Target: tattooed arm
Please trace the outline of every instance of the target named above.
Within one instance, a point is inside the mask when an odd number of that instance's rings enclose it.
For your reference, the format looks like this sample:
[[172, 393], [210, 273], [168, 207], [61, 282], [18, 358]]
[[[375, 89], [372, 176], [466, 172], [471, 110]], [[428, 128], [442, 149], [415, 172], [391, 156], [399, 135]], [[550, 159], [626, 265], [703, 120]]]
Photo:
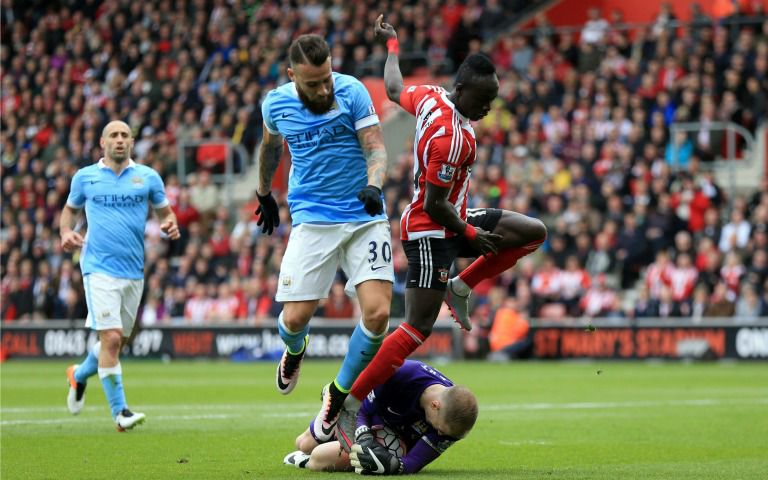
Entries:
[[387, 164], [387, 156], [384, 144], [380, 125], [376, 124], [371, 126], [360, 129], [357, 134], [367, 165], [368, 184], [381, 189], [385, 180]]
[[266, 195], [270, 192], [273, 178], [280, 161], [283, 150], [283, 139], [281, 135], [270, 133], [265, 125], [263, 131], [263, 140], [259, 148], [258, 165], [259, 176], [257, 190], [258, 195]]

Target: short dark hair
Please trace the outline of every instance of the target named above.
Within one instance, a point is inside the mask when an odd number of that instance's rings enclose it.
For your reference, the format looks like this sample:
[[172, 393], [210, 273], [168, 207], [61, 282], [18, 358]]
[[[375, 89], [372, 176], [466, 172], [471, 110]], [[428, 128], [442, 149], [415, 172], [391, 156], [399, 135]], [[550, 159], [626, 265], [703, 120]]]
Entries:
[[328, 44], [321, 36], [314, 34], [304, 34], [295, 39], [291, 44], [289, 48], [289, 59], [291, 65], [304, 64], [310, 64], [316, 66], [320, 66], [324, 64], [330, 55], [330, 50]]
[[472, 429], [476, 421], [478, 414], [478, 408], [476, 396], [467, 388], [462, 386], [452, 386], [444, 390], [440, 397], [442, 401], [441, 410], [442, 417], [450, 424], [450, 430], [449, 435], [462, 438]]
[[457, 83], [467, 84], [478, 77], [484, 77], [491, 76], [496, 74], [496, 70], [494, 65], [490, 58], [484, 54], [480, 53], [473, 53], [466, 57], [460, 66], [457, 73], [456, 80]]

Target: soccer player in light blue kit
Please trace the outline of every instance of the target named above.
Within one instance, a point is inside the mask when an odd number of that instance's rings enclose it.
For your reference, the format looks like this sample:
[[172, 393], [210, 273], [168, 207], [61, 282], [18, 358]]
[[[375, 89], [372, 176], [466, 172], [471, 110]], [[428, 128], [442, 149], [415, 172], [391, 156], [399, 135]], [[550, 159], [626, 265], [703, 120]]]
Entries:
[[349, 280], [345, 289], [348, 295], [358, 295], [363, 317], [353, 332], [339, 373], [324, 391], [322, 408], [316, 418], [314, 431], [319, 442], [331, 439], [338, 414], [329, 419], [328, 411], [338, 411], [354, 381], [378, 350], [388, 327], [393, 278], [391, 234], [383, 206], [382, 187], [386, 171], [386, 155], [378, 118], [367, 90], [353, 77], [332, 72], [329, 46], [319, 35], [301, 35], [290, 46], [288, 75], [292, 81], [271, 91], [262, 104], [264, 123], [263, 142], [259, 149], [258, 223], [268, 235], [279, 225], [279, 210], [271, 191], [272, 181], [283, 151], [283, 141], [287, 142], [292, 161], [287, 196], [293, 227], [282, 262], [276, 300], [285, 304], [277, 322], [279, 333], [287, 347], [277, 368], [277, 387], [281, 394], [291, 393], [298, 380], [300, 365], [309, 341], [309, 322], [320, 300], [327, 297], [338, 268], [342, 268]]
[[[159, 174], [150, 167], [136, 164], [130, 157], [134, 141], [129, 126], [121, 121], [112, 121], [104, 127], [100, 141], [105, 156], [97, 163], [79, 170], [72, 179], [69, 197], [60, 217], [60, 233], [63, 250], [70, 251], [82, 247], [80, 261], [88, 309], [86, 326], [98, 331], [99, 339], [82, 364], [70, 366], [66, 372], [70, 386], [67, 401], [69, 411], [76, 416], [84, 407], [87, 379], [98, 373], [118, 431], [130, 429], [144, 421], [145, 414], [130, 411], [127, 405], [123, 385], [119, 352], [132, 332], [143, 290], [144, 278], [144, 232], [150, 204], [155, 210], [161, 223], [161, 230], [174, 240], [180, 236], [176, 218], [165, 195], [164, 184]], [[73, 229], [74, 220], [84, 206], [89, 228], [85, 237]]]

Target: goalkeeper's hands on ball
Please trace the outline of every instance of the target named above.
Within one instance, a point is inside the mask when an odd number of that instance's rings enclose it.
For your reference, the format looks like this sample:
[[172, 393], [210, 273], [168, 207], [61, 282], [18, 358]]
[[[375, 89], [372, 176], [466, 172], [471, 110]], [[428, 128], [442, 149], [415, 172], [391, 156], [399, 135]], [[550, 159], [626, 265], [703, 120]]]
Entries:
[[397, 456], [389, 452], [387, 448], [377, 442], [372, 429], [365, 425], [361, 425], [355, 432], [355, 442], [350, 453], [350, 461], [356, 473], [363, 475], [396, 475], [403, 473], [403, 463]]
[[355, 468], [355, 473], [363, 475], [397, 475], [403, 473], [403, 462], [395, 455], [391, 453], [383, 446], [377, 443], [371, 436], [372, 443], [367, 441], [365, 446], [355, 442], [350, 453], [350, 463]]

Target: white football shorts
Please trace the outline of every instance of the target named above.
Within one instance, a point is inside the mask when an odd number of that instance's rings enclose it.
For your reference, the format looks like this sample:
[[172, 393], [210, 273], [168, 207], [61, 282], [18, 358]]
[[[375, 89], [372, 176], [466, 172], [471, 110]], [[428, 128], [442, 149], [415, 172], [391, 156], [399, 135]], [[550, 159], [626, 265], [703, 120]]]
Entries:
[[338, 268], [341, 267], [348, 279], [344, 292], [351, 297], [356, 296], [355, 287], [368, 280], [394, 281], [391, 232], [388, 220], [379, 221], [336, 224], [299, 224], [292, 229], [282, 262], [276, 298], [277, 302], [315, 300], [327, 298]]
[[128, 337], [132, 333], [143, 292], [144, 279], [127, 279], [117, 278], [101, 273], [91, 273], [83, 277], [88, 314], [85, 326], [95, 330], [122, 329], [124, 337]]

